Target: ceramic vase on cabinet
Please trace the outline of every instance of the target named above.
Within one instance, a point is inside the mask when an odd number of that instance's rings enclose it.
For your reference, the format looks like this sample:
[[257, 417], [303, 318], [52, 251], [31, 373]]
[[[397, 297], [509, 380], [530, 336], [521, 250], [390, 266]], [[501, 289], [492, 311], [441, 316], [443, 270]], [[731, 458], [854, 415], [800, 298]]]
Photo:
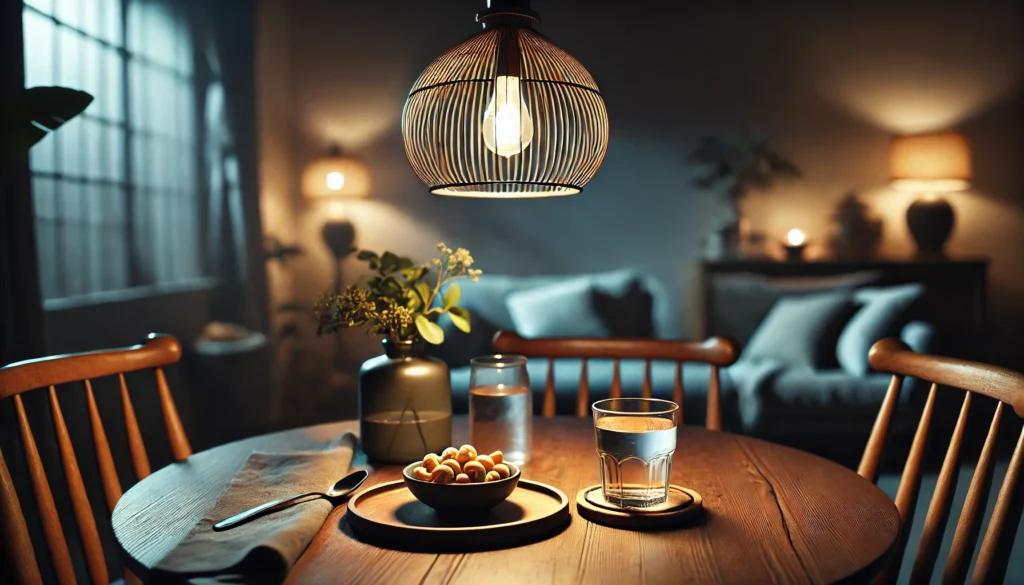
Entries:
[[366, 361], [361, 368], [358, 383], [359, 417], [361, 447], [371, 460], [392, 463], [407, 463], [421, 458], [428, 452], [438, 452], [451, 445], [451, 392], [448, 366], [440, 360], [425, 355], [425, 343], [421, 340], [395, 342], [386, 338], [383, 342], [385, 354]]

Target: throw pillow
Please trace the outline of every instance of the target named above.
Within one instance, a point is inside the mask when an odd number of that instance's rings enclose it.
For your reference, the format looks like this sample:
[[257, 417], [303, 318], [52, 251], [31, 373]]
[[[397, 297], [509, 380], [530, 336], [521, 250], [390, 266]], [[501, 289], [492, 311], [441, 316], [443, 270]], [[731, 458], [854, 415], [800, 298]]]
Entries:
[[710, 312], [705, 315], [707, 330], [731, 338], [744, 348], [749, 343], [756, 328], [764, 319], [773, 305], [782, 297], [845, 290], [851, 293], [856, 288], [873, 284], [881, 274], [874, 271], [865, 271], [818, 277], [769, 277], [746, 273], [715, 275], [711, 278], [706, 309], [710, 306]]
[[854, 301], [862, 305], [850, 320], [840, 335], [837, 345], [837, 358], [843, 369], [853, 375], [864, 376], [869, 373], [868, 354], [871, 346], [877, 341], [886, 337], [896, 335], [906, 319], [906, 313], [913, 303], [923, 296], [925, 291], [924, 286], [920, 282], [906, 285], [880, 288], [864, 288], [855, 292]]
[[517, 332], [524, 337], [533, 338], [562, 336], [567, 337], [607, 337], [610, 331], [595, 310], [593, 304], [594, 290], [592, 282], [582, 279], [573, 279], [509, 294], [506, 300], [507, 306]]
[[653, 313], [653, 297], [642, 285], [634, 274], [629, 278], [628, 285], [614, 289], [607, 289], [599, 285], [592, 292], [592, 306], [607, 328], [610, 337], [623, 338], [654, 338]]
[[851, 292], [844, 290], [811, 294], [782, 296], [772, 307], [765, 318], [756, 329], [742, 355], [743, 359], [764, 360], [773, 360], [784, 365], [818, 368], [827, 366], [829, 354], [834, 353], [835, 342], [842, 323], [848, 315], [851, 304]]

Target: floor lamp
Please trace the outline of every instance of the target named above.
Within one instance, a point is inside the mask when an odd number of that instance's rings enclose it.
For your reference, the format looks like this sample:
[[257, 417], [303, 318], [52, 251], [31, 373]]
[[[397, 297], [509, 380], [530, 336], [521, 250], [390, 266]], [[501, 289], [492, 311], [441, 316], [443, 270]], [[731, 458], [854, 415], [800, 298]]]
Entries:
[[[333, 146], [328, 155], [311, 160], [305, 167], [302, 177], [302, 189], [304, 197], [312, 204], [330, 206], [322, 230], [323, 241], [332, 254], [334, 278], [332, 291], [340, 294], [342, 287], [342, 260], [353, 252], [356, 232], [354, 226], [344, 213], [344, 201], [370, 197], [370, 182], [368, 170], [360, 159], [343, 154], [338, 146]], [[337, 370], [341, 360], [341, 335], [335, 335], [334, 365]]]

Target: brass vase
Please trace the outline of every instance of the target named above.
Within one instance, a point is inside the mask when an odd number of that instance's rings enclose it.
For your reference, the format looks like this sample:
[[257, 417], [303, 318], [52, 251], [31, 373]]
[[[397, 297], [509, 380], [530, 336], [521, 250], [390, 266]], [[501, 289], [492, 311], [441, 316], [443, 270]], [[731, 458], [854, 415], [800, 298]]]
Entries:
[[409, 341], [393, 341], [386, 338], [383, 342], [384, 354], [367, 360], [360, 369], [358, 385], [359, 418], [361, 447], [371, 460], [389, 463], [410, 463], [430, 452], [438, 453], [451, 444], [451, 392], [448, 366], [442, 361], [425, 355], [425, 343], [420, 339]]

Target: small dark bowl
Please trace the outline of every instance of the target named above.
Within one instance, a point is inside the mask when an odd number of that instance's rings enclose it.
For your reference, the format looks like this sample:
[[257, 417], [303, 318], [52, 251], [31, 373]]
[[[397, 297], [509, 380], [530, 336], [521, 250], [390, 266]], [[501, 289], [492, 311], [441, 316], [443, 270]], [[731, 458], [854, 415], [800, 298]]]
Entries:
[[421, 466], [423, 462], [414, 462], [403, 469], [403, 478], [407, 487], [418, 500], [438, 511], [444, 511], [462, 509], [489, 509], [507, 499], [517, 486], [521, 472], [516, 464], [506, 463], [512, 474], [507, 478], [490, 482], [463, 484], [439, 484], [417, 479], [411, 475], [415, 468]]

